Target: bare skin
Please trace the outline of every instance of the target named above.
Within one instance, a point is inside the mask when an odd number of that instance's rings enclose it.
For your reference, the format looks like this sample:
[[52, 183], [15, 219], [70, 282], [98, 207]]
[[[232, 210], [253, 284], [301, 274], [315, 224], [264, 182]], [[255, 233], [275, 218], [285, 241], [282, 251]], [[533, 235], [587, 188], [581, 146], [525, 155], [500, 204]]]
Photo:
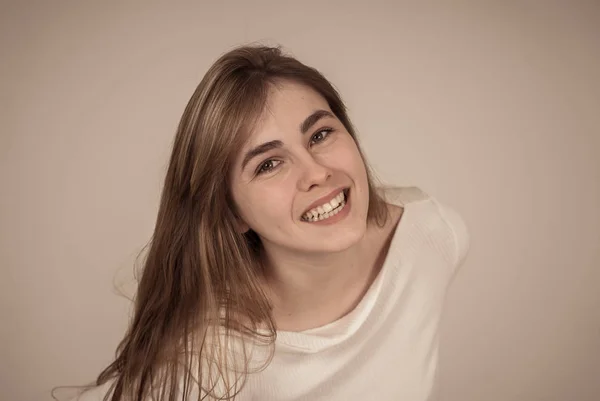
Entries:
[[[231, 192], [240, 216], [240, 231], [251, 229], [260, 237], [268, 260], [268, 267], [264, 280], [264, 288], [273, 305], [273, 316], [278, 331], [300, 331], [324, 325], [340, 318], [356, 307], [381, 269], [392, 233], [400, 218], [403, 209], [388, 204], [389, 217], [383, 228], [367, 221], [369, 202], [369, 189], [366, 167], [355, 141], [342, 123], [332, 112], [326, 100], [311, 88], [290, 81], [283, 81], [271, 87], [267, 104], [260, 121], [237, 156], [231, 178]], [[317, 221], [306, 220], [307, 212], [343, 193], [348, 197], [340, 213]]]
[[267, 288], [274, 306], [273, 316], [277, 330], [297, 332], [319, 327], [335, 321], [352, 311], [360, 302], [381, 270], [396, 228], [399, 223], [404, 209], [394, 205], [388, 205], [389, 217], [385, 225], [381, 228], [374, 224], [370, 226], [357, 251], [358, 259], [348, 259], [340, 261], [339, 265], [334, 268], [330, 267], [321, 274], [306, 275], [304, 281], [291, 281], [270, 279]]

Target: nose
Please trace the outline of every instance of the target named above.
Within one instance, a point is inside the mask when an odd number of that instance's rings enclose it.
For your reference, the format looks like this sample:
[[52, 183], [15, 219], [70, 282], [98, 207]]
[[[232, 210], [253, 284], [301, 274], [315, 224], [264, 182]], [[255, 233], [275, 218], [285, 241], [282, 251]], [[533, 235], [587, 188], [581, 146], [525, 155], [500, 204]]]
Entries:
[[312, 156], [303, 158], [301, 166], [302, 171], [298, 183], [299, 190], [306, 191], [310, 190], [313, 186], [319, 186], [325, 184], [332, 174], [331, 170], [326, 166], [321, 163]]

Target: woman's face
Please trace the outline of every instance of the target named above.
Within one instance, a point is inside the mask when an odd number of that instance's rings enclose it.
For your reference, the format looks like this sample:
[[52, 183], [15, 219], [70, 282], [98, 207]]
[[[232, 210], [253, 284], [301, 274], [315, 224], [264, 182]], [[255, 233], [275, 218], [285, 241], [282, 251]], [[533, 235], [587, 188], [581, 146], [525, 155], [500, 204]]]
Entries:
[[310, 87], [287, 81], [271, 88], [266, 106], [260, 121], [236, 157], [231, 175], [232, 195], [242, 221], [242, 230], [251, 229], [258, 234], [268, 252], [324, 253], [344, 250], [358, 242], [366, 232], [369, 197], [366, 169], [355, 142], [343, 125], [332, 113], [325, 99]]

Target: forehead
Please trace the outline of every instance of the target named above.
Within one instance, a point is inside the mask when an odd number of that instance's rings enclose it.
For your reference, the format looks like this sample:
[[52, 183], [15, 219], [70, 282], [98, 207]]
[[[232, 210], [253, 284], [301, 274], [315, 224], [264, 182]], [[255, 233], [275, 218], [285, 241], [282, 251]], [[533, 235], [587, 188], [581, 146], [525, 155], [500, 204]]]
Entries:
[[309, 86], [294, 82], [284, 81], [280, 81], [270, 86], [264, 112], [263, 117], [267, 119], [273, 116], [277, 117], [283, 113], [283, 117], [287, 117], [299, 114], [312, 113], [316, 108], [329, 109], [327, 102], [319, 93]]
[[281, 134], [293, 131], [299, 131], [300, 124], [305, 118], [315, 111], [321, 109], [331, 111], [326, 99], [316, 91], [310, 87], [299, 83], [287, 81], [280, 81], [270, 86], [264, 109], [253, 130], [250, 131], [245, 145], [253, 144], [259, 141], [269, 140], [278, 138], [267, 138], [273, 136], [280, 136]]
[[325, 98], [309, 86], [291, 81], [277, 81], [268, 86], [267, 97], [261, 112], [250, 126], [242, 133], [241, 142], [235, 149], [232, 155], [234, 165], [240, 165], [244, 154], [250, 149], [269, 141], [278, 140], [285, 142], [290, 135], [296, 135], [300, 138], [300, 124], [315, 111], [320, 109], [330, 111], [331, 110]]

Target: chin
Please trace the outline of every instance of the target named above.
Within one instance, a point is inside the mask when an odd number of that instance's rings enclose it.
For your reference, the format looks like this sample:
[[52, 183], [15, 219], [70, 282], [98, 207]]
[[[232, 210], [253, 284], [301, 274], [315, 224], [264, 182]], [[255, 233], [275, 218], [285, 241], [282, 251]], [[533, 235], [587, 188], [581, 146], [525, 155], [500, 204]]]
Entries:
[[364, 236], [366, 232], [366, 223], [363, 227], [357, 227], [353, 229], [347, 229], [349, 228], [342, 229], [340, 226], [340, 231], [334, 235], [327, 238], [316, 240], [314, 237], [307, 240], [307, 251], [321, 253], [335, 253], [344, 251], [358, 244]]

